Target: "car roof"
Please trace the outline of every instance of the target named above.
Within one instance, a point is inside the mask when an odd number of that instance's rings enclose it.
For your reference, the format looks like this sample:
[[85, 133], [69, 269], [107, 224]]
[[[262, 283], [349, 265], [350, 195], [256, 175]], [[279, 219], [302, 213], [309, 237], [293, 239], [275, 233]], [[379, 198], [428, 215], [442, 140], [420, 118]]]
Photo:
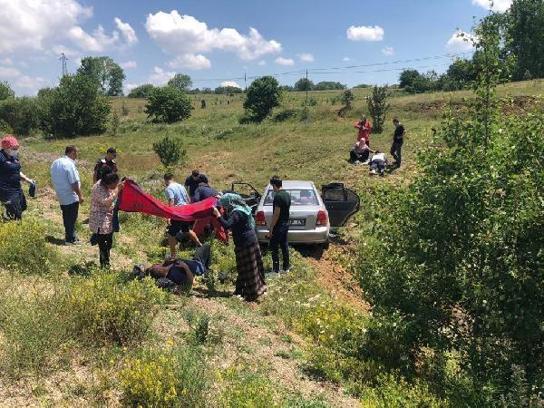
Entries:
[[[287, 189], [312, 189], [315, 187], [313, 182], [309, 181], [291, 180], [283, 180], [282, 183], [282, 188]], [[268, 184], [267, 189], [269, 189], [272, 187]]]

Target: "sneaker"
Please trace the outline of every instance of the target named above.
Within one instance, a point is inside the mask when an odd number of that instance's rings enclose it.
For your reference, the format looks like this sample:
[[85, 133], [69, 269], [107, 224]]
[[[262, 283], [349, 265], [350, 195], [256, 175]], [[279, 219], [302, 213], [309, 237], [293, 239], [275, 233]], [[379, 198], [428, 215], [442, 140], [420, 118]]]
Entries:
[[70, 246], [77, 246], [81, 245], [81, 241], [78, 239], [77, 239], [73, 241], [65, 241], [65, 244], [63, 245]]
[[285, 268], [287, 269], [283, 269], [279, 272], [282, 273], [289, 273], [291, 270], [291, 268]]

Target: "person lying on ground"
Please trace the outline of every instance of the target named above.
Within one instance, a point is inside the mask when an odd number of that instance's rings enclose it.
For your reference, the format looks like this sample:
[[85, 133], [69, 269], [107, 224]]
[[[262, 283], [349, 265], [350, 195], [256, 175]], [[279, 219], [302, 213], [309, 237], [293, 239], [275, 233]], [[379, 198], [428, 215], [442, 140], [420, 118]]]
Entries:
[[192, 199], [192, 202], [197, 202], [202, 201], [208, 198], [218, 196], [218, 192], [209, 185], [209, 181], [206, 175], [200, 174], [199, 179], [199, 183], [197, 188]]
[[101, 268], [108, 268], [110, 265], [110, 253], [113, 242], [113, 214], [116, 200], [124, 185], [123, 183], [119, 183], [119, 177], [117, 173], [110, 172], [103, 175], [101, 179], [93, 185], [91, 196], [91, 204], [89, 220], [89, 227], [92, 233], [91, 244], [98, 244], [100, 264]]
[[352, 163], [362, 162], [363, 163], [367, 162], [369, 158], [369, 154], [374, 151], [372, 151], [363, 139], [354, 144], [353, 148], [350, 152], [350, 158], [349, 162]]
[[387, 166], [387, 160], [384, 153], [380, 152], [381, 151], [376, 151], [371, 160], [369, 164], [370, 168], [370, 174], [373, 175], [379, 174], [382, 176], [384, 175], [386, 166]]
[[234, 249], [238, 274], [236, 282], [236, 288], [234, 294], [242, 297], [247, 301], [255, 301], [257, 298], [265, 293], [267, 289], [265, 281], [263, 260], [255, 231], [255, 223], [251, 209], [245, 202], [241, 196], [231, 193], [227, 193], [220, 198], [219, 202], [226, 214], [222, 215], [218, 209], [214, 207], [214, 213], [225, 229], [231, 229], [235, 248]]
[[[169, 220], [167, 229], [168, 241], [170, 249], [170, 257], [175, 259], [178, 240], [177, 238], [183, 238], [187, 237], [193, 241], [199, 248], [202, 244], [192, 228], [194, 223], [175, 220]], [[164, 175], [165, 190], [165, 194], [168, 200], [168, 204], [171, 206], [183, 206], [190, 203], [190, 199], [185, 187], [175, 181], [172, 173], [168, 173]]]
[[8, 219], [19, 220], [22, 218], [22, 214], [27, 208], [27, 202], [21, 186], [21, 179], [35, 188], [35, 182], [21, 172], [21, 164], [19, 160], [19, 143], [13, 135], [6, 135], [1, 139], [0, 162], [0, 200], [5, 206]]
[[365, 115], [363, 115], [360, 121], [356, 123], [354, 127], [358, 129], [357, 143], [358, 141], [364, 140], [367, 145], [370, 146], [370, 135], [372, 131], [372, 125], [367, 119]]
[[195, 275], [198, 276], [204, 275], [209, 269], [211, 262], [211, 248], [209, 243], [207, 243], [196, 249], [195, 253], [192, 259], [170, 259], [161, 264], [154, 264], [144, 270], [144, 275], [148, 275], [156, 279], [166, 278], [183, 289], [189, 291], [192, 287]]

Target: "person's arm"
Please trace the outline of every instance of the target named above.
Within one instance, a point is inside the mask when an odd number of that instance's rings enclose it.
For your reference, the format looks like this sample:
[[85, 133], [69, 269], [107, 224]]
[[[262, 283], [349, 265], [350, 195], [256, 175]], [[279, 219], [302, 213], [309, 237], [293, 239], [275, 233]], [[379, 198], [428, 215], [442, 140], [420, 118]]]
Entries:
[[225, 216], [221, 215], [220, 211], [216, 208], [214, 206], [214, 211], [213, 213], [214, 215], [222, 225], [223, 227], [224, 228], [228, 230], [232, 229], [233, 225], [237, 223], [239, 220], [239, 216], [235, 210], [228, 219]]
[[97, 197], [93, 197], [93, 201], [96, 201], [97, 204], [104, 207], [109, 208], [113, 205], [114, 202], [117, 198], [119, 194], [122, 189], [123, 185], [124, 184], [120, 183], [115, 190], [111, 191], [106, 198]]
[[72, 189], [76, 194], [78, 197], [80, 203], [84, 203], [84, 199], [80, 188], [79, 182], [74, 182], [76, 183], [71, 184]]
[[20, 171], [20, 175], [21, 179], [22, 179], [26, 182], [30, 184], [32, 184], [34, 181], [21, 172]]
[[279, 219], [281, 213], [281, 209], [278, 207], [280, 206], [276, 206], [274, 210], [272, 220], [269, 229], [269, 234], [268, 232], [267, 236], [270, 237]]

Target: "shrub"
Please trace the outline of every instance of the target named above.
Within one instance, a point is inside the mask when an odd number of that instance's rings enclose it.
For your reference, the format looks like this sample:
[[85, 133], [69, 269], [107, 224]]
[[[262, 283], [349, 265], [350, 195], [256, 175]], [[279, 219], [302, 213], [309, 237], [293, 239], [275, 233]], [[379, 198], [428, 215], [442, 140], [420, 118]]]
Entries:
[[93, 79], [86, 75], [65, 75], [57, 88], [42, 92], [38, 98], [40, 103], [42, 116], [40, 126], [42, 130], [58, 137], [73, 137], [80, 135], [100, 134], [106, 132], [110, 107], [108, 99], [102, 95]]
[[280, 103], [281, 93], [278, 82], [274, 77], [268, 76], [255, 79], [247, 90], [246, 99], [243, 106], [246, 111], [246, 117], [255, 122], [260, 122], [270, 115], [274, 107], [279, 106]]
[[209, 383], [207, 377], [207, 367], [199, 350], [189, 347], [175, 349], [168, 349], [163, 351], [147, 350], [137, 357], [128, 359], [119, 375], [123, 397], [123, 402], [128, 406], [157, 407], [202, 407], [207, 406]]
[[151, 118], [153, 122], [159, 122], [172, 123], [189, 118], [191, 115], [192, 106], [190, 98], [186, 95], [184, 91], [171, 87], [167, 86], [165, 87], [157, 88], [153, 89], [149, 96], [145, 111], [149, 118]]
[[374, 86], [372, 91], [372, 95], [367, 99], [368, 110], [372, 118], [373, 124], [373, 132], [378, 134], [383, 132], [383, 129], [386, 118], [387, 111], [389, 110], [390, 106], [387, 101], [387, 87], [382, 87]]
[[0, 103], [0, 120], [1, 120], [8, 124], [15, 134], [23, 136], [29, 135], [32, 131], [37, 129], [40, 123], [40, 119], [37, 104], [34, 99], [26, 97], [19, 98], [10, 98]]
[[173, 138], [167, 136], [157, 142], [153, 143], [153, 148], [154, 152], [158, 155], [160, 160], [163, 165], [167, 168], [174, 166], [174, 165], [183, 164], [186, 158], [186, 151], [183, 147], [183, 143], [181, 139]]
[[0, 82], [0, 101], [10, 98], [13, 98], [15, 95], [14, 91], [13, 91], [8, 83], [4, 81], [5, 82]]
[[114, 137], [117, 136], [118, 131], [120, 123], [120, 119], [118, 114], [116, 110], [113, 110], [111, 115], [110, 122], [110, 129], [111, 133]]
[[72, 333], [86, 343], [98, 346], [111, 343], [122, 345], [139, 342], [148, 334], [152, 320], [158, 310], [159, 305], [164, 302], [166, 294], [156, 287], [155, 283], [150, 279], [125, 283], [115, 273], [105, 273], [97, 271], [91, 278], [73, 277], [68, 295], [67, 306], [70, 312], [71, 328]]
[[51, 248], [47, 248], [45, 238], [46, 231], [39, 223], [31, 219], [25, 219], [20, 222], [12, 222], [0, 223], [0, 266], [7, 271], [16, 271], [23, 274], [46, 274], [50, 272], [52, 266], [57, 259], [57, 252]]

